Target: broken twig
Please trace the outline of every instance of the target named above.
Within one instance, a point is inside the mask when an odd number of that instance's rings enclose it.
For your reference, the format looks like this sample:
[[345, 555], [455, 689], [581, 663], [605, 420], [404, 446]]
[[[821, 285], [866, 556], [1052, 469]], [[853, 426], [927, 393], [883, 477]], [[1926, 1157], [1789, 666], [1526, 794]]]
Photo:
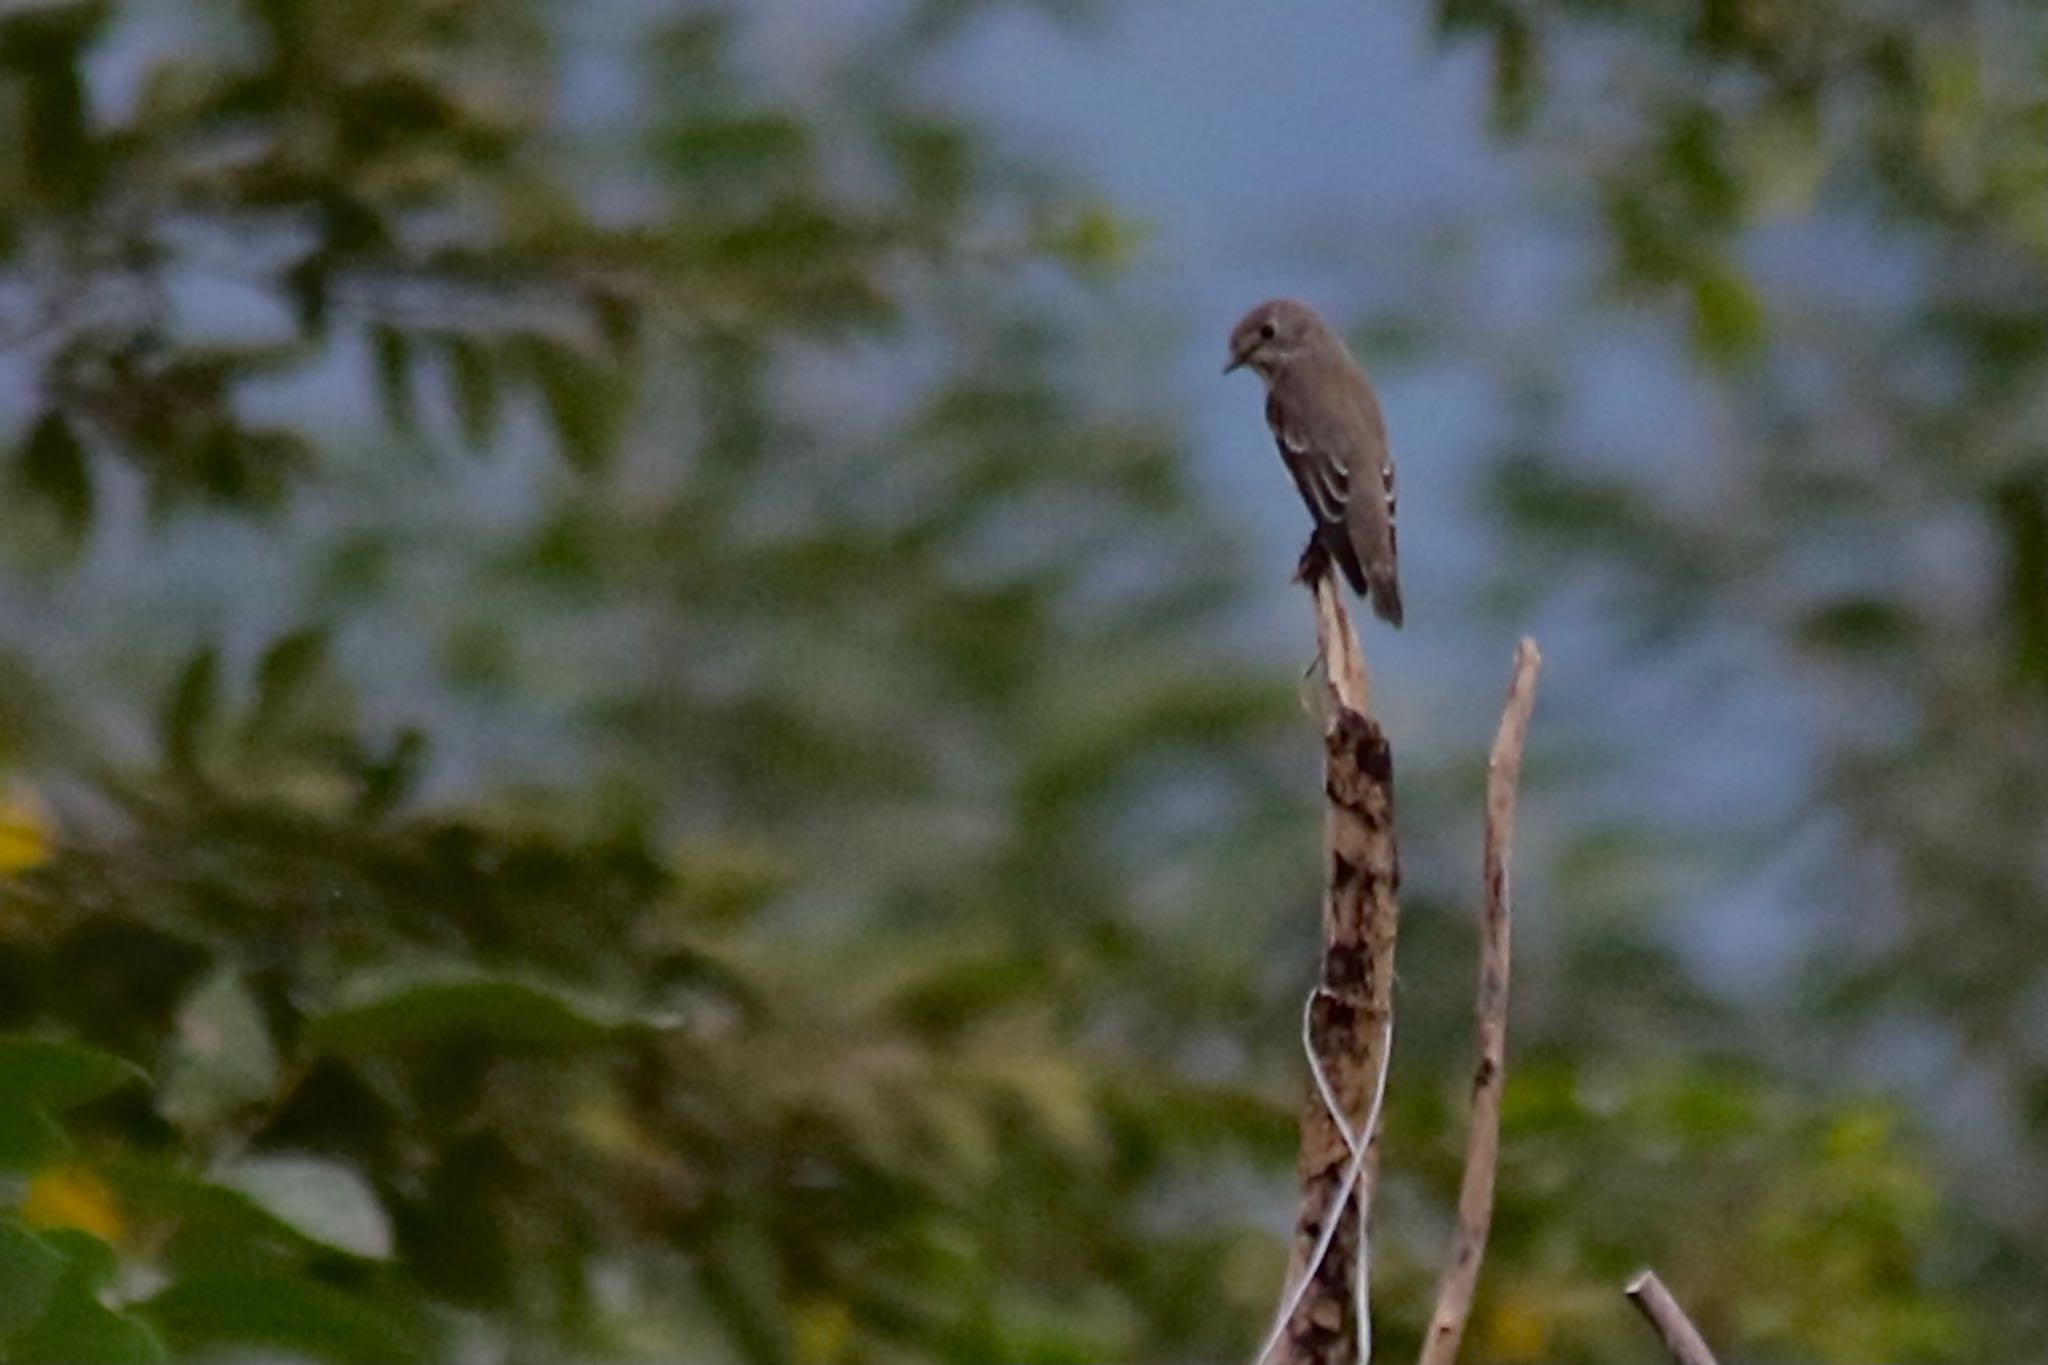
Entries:
[[1715, 1357], [1693, 1323], [1653, 1270], [1644, 1269], [1623, 1290], [1661, 1339], [1676, 1365], [1716, 1365]]
[[1479, 1057], [1473, 1081], [1466, 1156], [1451, 1254], [1439, 1284], [1435, 1308], [1419, 1355], [1420, 1365], [1450, 1365], [1456, 1358], [1469, 1316], [1489, 1236], [1498, 1163], [1501, 1104], [1505, 1081], [1507, 1016], [1511, 959], [1511, 862], [1519, 776], [1542, 660], [1534, 641], [1524, 637], [1518, 648], [1506, 704], [1488, 764], [1483, 862], [1484, 906], [1475, 1015]]

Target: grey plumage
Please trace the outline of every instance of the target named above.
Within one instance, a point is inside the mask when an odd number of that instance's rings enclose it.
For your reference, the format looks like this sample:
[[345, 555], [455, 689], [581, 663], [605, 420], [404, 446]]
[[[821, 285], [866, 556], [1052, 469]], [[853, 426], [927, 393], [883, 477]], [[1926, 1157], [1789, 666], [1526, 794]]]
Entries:
[[1227, 372], [1246, 365], [1259, 373], [1267, 388], [1266, 416], [1283, 460], [1315, 522], [1315, 537], [1359, 595], [1368, 597], [1377, 616], [1398, 627], [1404, 618], [1398, 579], [1393, 462], [1379, 403], [1368, 379], [1339, 338], [1306, 304], [1281, 298], [1254, 307], [1232, 330]]

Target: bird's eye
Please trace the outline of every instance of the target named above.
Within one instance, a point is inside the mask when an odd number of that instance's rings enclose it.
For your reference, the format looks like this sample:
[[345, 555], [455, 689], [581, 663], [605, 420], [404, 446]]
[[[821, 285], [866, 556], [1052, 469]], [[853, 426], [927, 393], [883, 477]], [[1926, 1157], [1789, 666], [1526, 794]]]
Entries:
[[1274, 325], [1269, 322], [1261, 325], [1259, 332], [1260, 337], [1264, 340], [1272, 340], [1276, 334]]

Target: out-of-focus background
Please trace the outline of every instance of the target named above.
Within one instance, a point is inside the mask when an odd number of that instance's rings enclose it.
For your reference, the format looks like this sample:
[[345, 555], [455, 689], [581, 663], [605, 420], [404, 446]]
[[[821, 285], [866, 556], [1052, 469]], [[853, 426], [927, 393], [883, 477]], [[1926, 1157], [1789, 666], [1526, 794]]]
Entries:
[[2048, 17], [2026, 0], [1937, 5], [1841, 0], [1288, 0], [12, 0], [0, 8], [0, 1199], [0, 1351], [9, 1359], [1185, 1361], [1245, 1359], [1278, 1293], [1292, 1208], [1297, 1010], [1316, 952], [1317, 741], [1301, 701], [1310, 619], [1288, 577], [1304, 528], [1245, 377], [1218, 377], [1228, 323], [1263, 296], [1296, 292], [1342, 323], [1381, 386], [1400, 457], [1408, 630], [1367, 635], [1399, 768], [1407, 921], [1378, 1261], [1382, 1351], [1412, 1350], [1445, 1239], [1462, 1140], [1481, 770], [1514, 638], [1533, 629], [1550, 657], [1524, 800], [1518, 967], [1500, 1210], [1468, 1355], [1501, 1362], [1646, 1359], [1616, 1286], [1654, 1262], [1727, 1357], [1868, 1362], [2016, 1359], [2048, 1341]]

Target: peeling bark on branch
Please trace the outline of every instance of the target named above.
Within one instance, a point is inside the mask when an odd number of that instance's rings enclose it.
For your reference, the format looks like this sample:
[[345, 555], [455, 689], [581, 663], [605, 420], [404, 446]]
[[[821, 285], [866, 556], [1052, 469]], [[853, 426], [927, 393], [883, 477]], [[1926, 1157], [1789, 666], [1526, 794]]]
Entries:
[[[1369, 679], [1355, 630], [1326, 557], [1312, 543], [1298, 574], [1313, 595], [1325, 704], [1323, 949], [1321, 975], [1303, 1021], [1312, 1079], [1301, 1120], [1300, 1201], [1287, 1293], [1256, 1365], [1264, 1365], [1277, 1347], [1283, 1365], [1349, 1365], [1371, 1353], [1369, 1217], [1378, 1178], [1380, 1121], [1393, 1032], [1393, 987], [1400, 882], [1390, 745], [1370, 710]], [[1510, 871], [1517, 787], [1542, 659], [1532, 640], [1518, 647], [1508, 699], [1489, 763], [1484, 854], [1484, 905], [1476, 1014], [1479, 1055], [1457, 1229], [1422, 1352], [1420, 1365], [1452, 1365], [1463, 1338], [1490, 1229], [1497, 1171], [1511, 949]]]
[[1387, 1065], [1400, 874], [1394, 828], [1391, 752], [1383, 731], [1364, 709], [1370, 703], [1367, 675], [1354, 631], [1334, 579], [1324, 572], [1312, 578], [1324, 672], [1335, 704], [1325, 730], [1325, 889], [1321, 985], [1308, 1015], [1311, 1045], [1346, 1122], [1369, 1143], [1364, 1173], [1341, 1208], [1335, 1205], [1352, 1155], [1347, 1138], [1312, 1085], [1302, 1113], [1299, 1173], [1302, 1196], [1288, 1283], [1298, 1284], [1331, 1216], [1341, 1222], [1288, 1324], [1281, 1359], [1293, 1365], [1348, 1365], [1358, 1338], [1353, 1287], [1358, 1268], [1359, 1226], [1369, 1212], [1377, 1171], [1377, 1131], [1365, 1132]]

